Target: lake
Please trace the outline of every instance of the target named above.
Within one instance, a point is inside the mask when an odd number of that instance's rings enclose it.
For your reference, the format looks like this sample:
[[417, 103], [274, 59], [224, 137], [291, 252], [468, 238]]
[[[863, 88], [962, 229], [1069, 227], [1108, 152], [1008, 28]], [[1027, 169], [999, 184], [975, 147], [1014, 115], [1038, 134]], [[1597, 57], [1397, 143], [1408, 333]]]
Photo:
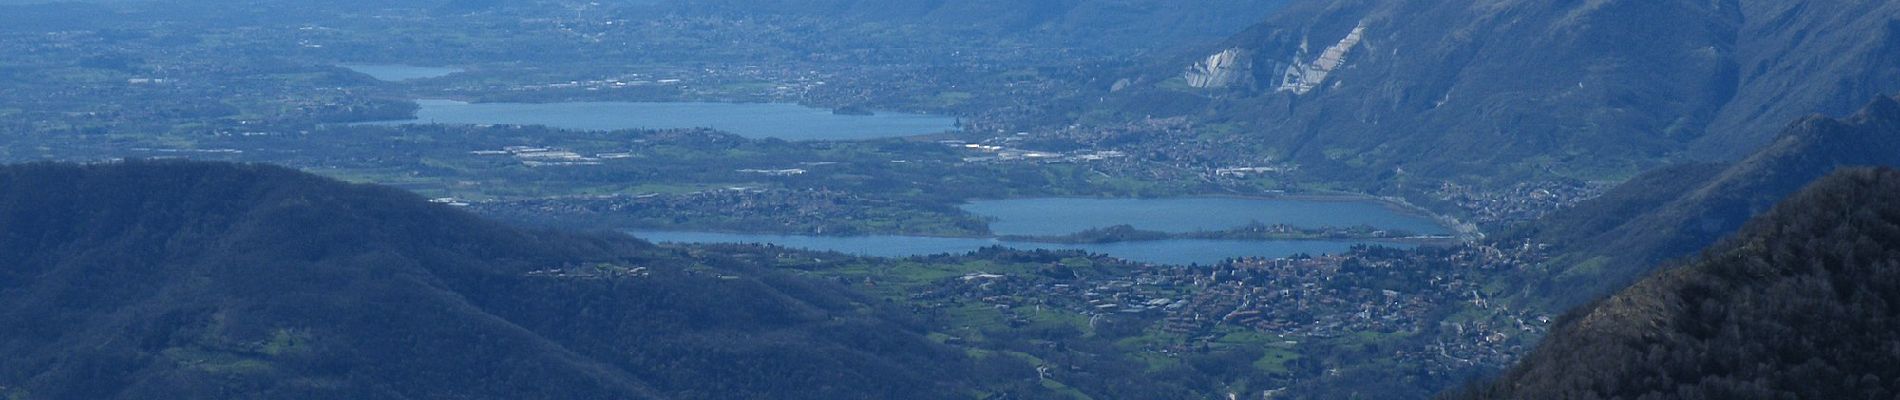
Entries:
[[1265, 257], [1283, 257], [1301, 253], [1317, 255], [1342, 253], [1357, 244], [1374, 244], [1400, 248], [1411, 248], [1410, 244], [1317, 240], [1256, 241], [1224, 240], [1169, 240], [1126, 242], [1102, 244], [1065, 244], [1005, 241], [996, 239], [901, 236], [862, 236], [842, 237], [636, 230], [627, 233], [652, 242], [697, 244], [716, 243], [769, 244], [787, 247], [879, 257], [903, 257], [946, 253], [961, 254], [977, 250], [984, 247], [1000, 245], [1018, 249], [1080, 250], [1145, 263], [1186, 265], [1190, 264], [1211, 265], [1229, 258], [1250, 256]]
[[[1201, 230], [1220, 230], [1256, 222], [1312, 227], [1368, 225], [1386, 229], [1399, 229], [1424, 234], [1440, 234], [1449, 231], [1428, 217], [1399, 211], [1383, 203], [1366, 200], [1322, 200], [1211, 198], [1123, 199], [1053, 198], [978, 201], [965, 205], [964, 210], [990, 219], [993, 232], [1000, 235], [1061, 235], [1096, 228], [1125, 224], [1144, 229], [1179, 233]], [[900, 257], [946, 253], [963, 253], [989, 246], [1001, 245], [1021, 249], [1076, 249], [1135, 261], [1163, 264], [1213, 264], [1225, 259], [1241, 257], [1282, 257], [1298, 254], [1338, 254], [1358, 244], [1374, 244], [1408, 249], [1412, 245], [1386, 242], [1342, 240], [1286, 240], [1264, 241], [1188, 239], [1091, 244], [1064, 244], [1008, 241], [988, 238], [954, 238], [899, 236], [839, 237], [638, 230], [628, 233], [655, 242], [678, 243], [766, 243], [789, 247], [882, 257]]]
[[1199, 198], [1142, 199], [1044, 198], [974, 201], [962, 207], [965, 211], [992, 219], [991, 230], [998, 235], [1048, 236], [1063, 235], [1094, 228], [1126, 224], [1144, 230], [1178, 233], [1222, 230], [1242, 226], [1254, 221], [1306, 228], [1345, 227], [1365, 225], [1384, 229], [1408, 231], [1417, 234], [1444, 234], [1450, 231], [1428, 217], [1400, 211], [1385, 203], [1368, 200], [1255, 199], [1247, 198], [1203, 197]]
[[416, 101], [421, 107], [415, 120], [378, 122], [384, 124], [418, 123], [539, 125], [572, 130], [604, 130], [687, 128], [712, 128], [751, 138], [777, 138], [787, 140], [857, 140], [920, 135], [956, 131], [957, 118], [947, 116], [882, 112], [871, 115], [838, 115], [829, 110], [782, 103], [649, 102], [486, 103], [472, 103], [448, 100], [425, 99]]
[[339, 64], [338, 66], [371, 76], [376, 79], [386, 81], [400, 81], [441, 77], [456, 73], [465, 72], [464, 69], [448, 67], [426, 67], [403, 65], [371, 64]]

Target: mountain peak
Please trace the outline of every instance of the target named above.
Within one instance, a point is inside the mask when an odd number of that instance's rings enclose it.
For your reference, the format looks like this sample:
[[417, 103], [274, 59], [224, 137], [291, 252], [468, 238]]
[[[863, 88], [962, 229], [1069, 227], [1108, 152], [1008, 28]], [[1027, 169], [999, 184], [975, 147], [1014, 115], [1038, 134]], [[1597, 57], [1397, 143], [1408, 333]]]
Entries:
[[1867, 122], [1878, 121], [1900, 121], [1900, 97], [1879, 97], [1854, 115], [1854, 119]]

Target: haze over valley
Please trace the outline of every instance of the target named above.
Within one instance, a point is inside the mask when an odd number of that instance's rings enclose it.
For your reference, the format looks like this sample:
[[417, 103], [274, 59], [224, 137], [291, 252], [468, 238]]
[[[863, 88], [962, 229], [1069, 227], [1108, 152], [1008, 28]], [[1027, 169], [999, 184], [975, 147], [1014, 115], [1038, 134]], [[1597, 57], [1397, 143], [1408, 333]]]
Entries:
[[376, 0], [372, 1], [0, 0], [0, 202], [0, 399], [294, 398], [796, 399], [1890, 398], [1900, 387], [1892, 309], [1895, 171], [1900, 142], [1900, 3], [1843, 1], [1005, 0]]

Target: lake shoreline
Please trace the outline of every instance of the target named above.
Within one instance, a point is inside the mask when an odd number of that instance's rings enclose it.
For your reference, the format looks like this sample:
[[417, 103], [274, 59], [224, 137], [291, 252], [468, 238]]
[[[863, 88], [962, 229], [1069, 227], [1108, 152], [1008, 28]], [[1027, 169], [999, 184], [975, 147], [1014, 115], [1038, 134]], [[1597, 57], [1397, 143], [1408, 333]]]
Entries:
[[1430, 219], [1441, 228], [1454, 233], [1459, 231], [1457, 224], [1447, 224], [1458, 219], [1435, 213], [1427, 209], [1396, 198], [1340, 192], [1323, 194], [1309, 193], [1271, 193], [1249, 194], [1224, 193], [1188, 194], [1174, 196], [1152, 197], [1126, 196], [1030, 196], [995, 198], [978, 198], [964, 199], [964, 205], [981, 201], [1000, 201], [1042, 199], [1115, 200], [1159, 200], [1205, 198], [1245, 200], [1267, 200], [1341, 203], [1362, 202], [1377, 203], [1392, 211], [1398, 212], [1404, 215]]
[[[993, 218], [961, 208], [975, 202], [994, 201], [1058, 199], [1091, 200], [1159, 200], [1214, 199], [1320, 202], [1333, 203], [1376, 203], [1401, 215], [1428, 220], [1446, 233], [1424, 233], [1412, 232], [1408, 236], [1301, 237], [1297, 236], [1271, 237], [1210, 237], [1204, 235], [1229, 233], [1248, 226], [1244, 224], [1220, 229], [1173, 232], [1158, 232], [1171, 236], [1144, 240], [1122, 240], [1096, 243], [1110, 243], [1190, 239], [1256, 241], [1315, 240], [1354, 240], [1449, 244], [1461, 242], [1456, 227], [1444, 224], [1447, 218], [1416, 207], [1373, 196], [1341, 194], [1242, 195], [1238, 194], [1205, 194], [1199, 195], [1156, 197], [1071, 196], [1030, 196], [998, 199], [992, 198], [970, 199], [959, 205], [959, 209], [978, 219], [994, 222]], [[1061, 240], [1060, 237], [1082, 233], [1087, 230], [1048, 235], [1032, 235], [997, 233], [993, 229], [983, 234], [953, 234], [893, 231], [881, 232], [859, 232], [843, 234], [788, 231], [764, 229], [735, 229], [673, 225], [636, 225], [610, 228], [614, 230], [637, 230], [679, 232], [696, 232], [739, 235], [762, 235], [843, 238], [894, 236], [952, 239], [985, 239], [1057, 244], [1085, 244]], [[1317, 226], [1300, 229], [1307, 230], [1349, 229], [1355, 226]]]
[[1350, 196], [1285, 196], [1269, 199], [1234, 196], [1195, 196], [1162, 198], [1038, 197], [1015, 201], [977, 200], [958, 209], [989, 222], [987, 233], [942, 235], [892, 233], [835, 235], [752, 231], [740, 225], [721, 230], [694, 229], [660, 223], [619, 229], [628, 235], [659, 243], [700, 244], [758, 244], [894, 258], [943, 253], [959, 254], [997, 245], [1024, 250], [1079, 250], [1133, 261], [1163, 264], [1210, 264], [1229, 259], [1255, 257], [1276, 258], [1302, 254], [1336, 254], [1360, 246], [1403, 248], [1457, 243], [1456, 238], [1432, 219], [1396, 210], [1388, 203]]
[[1152, 239], [1109, 241], [1105, 242], [1071, 242], [1031, 236], [989, 235], [957, 235], [890, 233], [853, 234], [844, 235], [803, 233], [775, 231], [751, 231], [724, 229], [672, 229], [678, 227], [650, 227], [635, 226], [607, 231], [630, 235], [634, 232], [658, 232], [684, 234], [697, 233], [728, 235], [771, 236], [844, 239], [890, 237], [900, 237], [930, 239], [951, 239], [990, 240], [1000, 243], [1029, 243], [1059, 245], [1078, 245], [1156, 242], [1186, 240], [1200, 240], [1246, 242], [1285, 242], [1302, 241], [1325, 242], [1345, 241], [1366, 242], [1384, 242], [1398, 244], [1427, 245], [1449, 245], [1459, 243], [1456, 237], [1440, 235], [1422, 235], [1399, 237], [1346, 237], [1340, 238], [1318, 237], [1238, 238], [1215, 238], [1184, 236]]
[[1418, 244], [1389, 241], [1291, 240], [1283, 241], [1187, 240], [1172, 240], [1099, 244], [1068, 244], [1017, 242], [989, 239], [932, 238], [901, 236], [822, 237], [791, 235], [720, 234], [684, 231], [621, 230], [622, 234], [659, 245], [671, 247], [690, 247], [727, 245], [776, 247], [822, 253], [829, 252], [861, 257], [899, 259], [945, 254], [961, 255], [992, 247], [1002, 247], [1025, 251], [1077, 251], [1135, 262], [1162, 265], [1214, 265], [1225, 260], [1248, 258], [1278, 258], [1302, 255], [1340, 254], [1360, 246], [1379, 246], [1395, 248], [1416, 248]]

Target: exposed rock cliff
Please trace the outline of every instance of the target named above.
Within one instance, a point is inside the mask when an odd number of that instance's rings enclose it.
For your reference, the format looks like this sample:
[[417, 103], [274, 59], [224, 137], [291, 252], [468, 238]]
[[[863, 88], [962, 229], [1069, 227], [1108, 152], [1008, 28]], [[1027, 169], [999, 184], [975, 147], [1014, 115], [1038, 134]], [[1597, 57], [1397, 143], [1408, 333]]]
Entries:
[[1303, 61], [1307, 56], [1307, 45], [1303, 42], [1299, 53], [1293, 57], [1293, 61], [1286, 69], [1278, 91], [1288, 91], [1298, 94], [1307, 94], [1321, 85], [1331, 73], [1345, 64], [1349, 53], [1360, 44], [1366, 29], [1363, 22], [1337, 43], [1329, 47], [1310, 63]]
[[1189, 85], [1198, 88], [1224, 88], [1252, 85], [1253, 65], [1250, 53], [1238, 48], [1230, 48], [1209, 56], [1205, 59], [1189, 68], [1185, 75]]
[[[1431, 179], [1552, 173], [1593, 178], [1638, 173], [1673, 158], [1739, 158], [1769, 142], [1783, 123], [1812, 113], [1846, 115], [1867, 98], [1900, 92], [1900, 2], [1823, 0], [1616, 0], [1568, 1], [1496, 0], [1328, 0], [1295, 3], [1246, 32], [1210, 49], [1214, 57], [1181, 61], [1179, 65], [1200, 63], [1190, 75], [1196, 86], [1248, 89], [1226, 91], [1201, 110], [1184, 110], [1172, 103], [1130, 114], [1163, 116], [1217, 110], [1211, 114], [1256, 126], [1249, 136], [1270, 157], [1293, 161], [1332, 178], [1363, 179], [1400, 176]], [[1254, 86], [1236, 86], [1247, 80], [1231, 74], [1250, 69]]]

